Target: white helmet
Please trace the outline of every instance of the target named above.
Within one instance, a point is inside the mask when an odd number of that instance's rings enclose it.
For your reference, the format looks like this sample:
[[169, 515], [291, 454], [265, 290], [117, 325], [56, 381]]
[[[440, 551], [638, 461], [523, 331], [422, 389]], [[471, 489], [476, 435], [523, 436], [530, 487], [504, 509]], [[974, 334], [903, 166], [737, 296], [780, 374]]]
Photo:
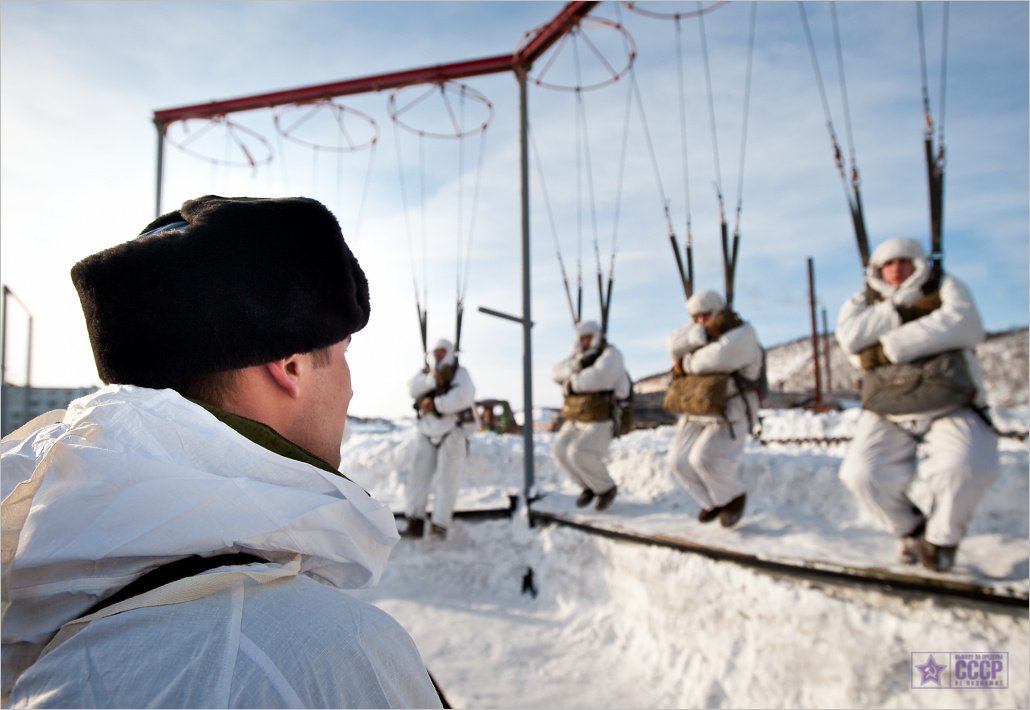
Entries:
[[917, 241], [906, 238], [897, 237], [886, 240], [877, 247], [871, 255], [869, 265], [874, 268], [879, 269], [889, 261], [904, 259], [912, 261], [914, 265], [925, 263], [926, 257], [924, 249]]
[[584, 336], [590, 336], [591, 340], [590, 345], [587, 349], [592, 349], [598, 347], [600, 339], [600, 327], [596, 321], [588, 320], [577, 323], [575, 328], [577, 338], [576, 347], [578, 350], [580, 342], [579, 339]]
[[[452, 365], [455, 360], [454, 346], [452, 342], [447, 339], [441, 338], [434, 345], [429, 353], [431, 362], [429, 363], [431, 367], [445, 366]], [[435, 351], [442, 348], [445, 352], [439, 363], [435, 362]]]
[[688, 314], [692, 317], [704, 313], [716, 313], [724, 309], [726, 305], [725, 301], [719, 293], [711, 289], [701, 289], [693, 294], [687, 301], [687, 308]]

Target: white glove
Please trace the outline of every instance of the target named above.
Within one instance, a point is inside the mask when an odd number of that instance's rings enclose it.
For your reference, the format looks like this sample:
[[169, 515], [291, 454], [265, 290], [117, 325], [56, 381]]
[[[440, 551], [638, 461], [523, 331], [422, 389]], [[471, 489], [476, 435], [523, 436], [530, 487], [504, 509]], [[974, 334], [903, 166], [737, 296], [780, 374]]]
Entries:
[[687, 334], [687, 343], [689, 347], [689, 352], [692, 352], [709, 343], [708, 333], [704, 325], [700, 323], [695, 323], [690, 328]]
[[909, 279], [895, 290], [891, 297], [891, 302], [896, 306], [910, 306], [923, 295], [922, 284], [912, 284], [912, 279]]

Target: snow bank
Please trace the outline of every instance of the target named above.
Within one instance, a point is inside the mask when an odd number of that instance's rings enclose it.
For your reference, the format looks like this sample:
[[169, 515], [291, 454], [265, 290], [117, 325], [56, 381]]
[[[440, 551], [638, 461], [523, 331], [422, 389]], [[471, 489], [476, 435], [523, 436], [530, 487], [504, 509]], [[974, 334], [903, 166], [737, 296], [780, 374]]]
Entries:
[[[661, 548], [633, 545], [558, 527], [530, 528], [520, 515], [510, 522], [457, 522], [447, 542], [401, 541], [378, 588], [359, 593], [396, 616], [412, 634], [453, 704], [466, 707], [1026, 707], [1030, 701], [1027, 610], [804, 581]], [[741, 469], [750, 494], [746, 518], [732, 531], [695, 523], [697, 507], [664, 466], [672, 428], [633, 432], [613, 444], [611, 470], [621, 489], [615, 504], [601, 516], [641, 530], [679, 534], [725, 546], [802, 556], [845, 555], [869, 565], [893, 560], [893, 540], [866, 520], [835, 477], [845, 445], [749, 445]], [[1003, 440], [1001, 474], [980, 507], [958, 557], [962, 574], [992, 574], [1026, 585], [1028, 550], [1027, 443]], [[402, 511], [411, 426], [373, 433], [354, 432], [344, 449], [344, 470], [377, 496]], [[522, 438], [481, 433], [473, 438], [458, 509], [502, 505], [522, 487]], [[996, 651], [1010, 654], [1008, 690], [946, 690], [913, 688], [912, 652]], [[818, 415], [801, 411], [766, 412], [767, 437], [849, 436], [854, 427], [855, 412]], [[548, 494], [533, 507], [570, 512], [575, 493], [550, 460], [551, 433], [535, 437], [536, 490]], [[522, 593], [523, 578], [531, 567], [538, 597]], [[1025, 412], [1015, 412], [1011, 419], [1025, 430]]]

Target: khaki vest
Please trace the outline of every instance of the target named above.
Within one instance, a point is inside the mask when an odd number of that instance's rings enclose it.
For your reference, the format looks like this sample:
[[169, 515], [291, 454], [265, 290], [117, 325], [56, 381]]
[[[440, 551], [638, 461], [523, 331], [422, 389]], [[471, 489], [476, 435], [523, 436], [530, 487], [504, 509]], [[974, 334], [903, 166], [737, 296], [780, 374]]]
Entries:
[[[679, 376], [674, 375], [663, 401], [663, 408], [671, 413], [678, 414], [707, 415], [725, 417], [727, 398], [727, 387], [732, 373], [716, 373], [703, 375], [691, 374]], [[716, 314], [711, 323], [715, 339], [743, 324], [742, 319], [731, 309], [727, 308]]]
[[719, 374], [674, 376], [663, 400], [663, 408], [672, 413], [681, 414], [725, 416], [729, 375], [724, 373]]
[[588, 423], [604, 421], [612, 419], [612, 397], [611, 392], [595, 392], [591, 393], [573, 393], [565, 396], [561, 415], [565, 420]]
[[[901, 415], [957, 409], [971, 405], [976, 398], [976, 387], [963, 350], [952, 350], [906, 363], [890, 363], [883, 354], [882, 348], [878, 343], [859, 352], [864, 372], [861, 390], [862, 408], [884, 415]], [[896, 308], [904, 324], [930, 314], [942, 305], [938, 289], [925, 294], [909, 306]], [[867, 288], [866, 299], [869, 305], [883, 299], [879, 294]]]

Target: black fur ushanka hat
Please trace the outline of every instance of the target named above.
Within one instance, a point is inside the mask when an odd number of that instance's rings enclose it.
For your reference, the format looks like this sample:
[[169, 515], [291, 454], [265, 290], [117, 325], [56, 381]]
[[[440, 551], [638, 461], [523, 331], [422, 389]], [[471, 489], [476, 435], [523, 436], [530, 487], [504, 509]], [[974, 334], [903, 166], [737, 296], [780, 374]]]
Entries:
[[129, 384], [152, 388], [176, 387], [206, 374], [256, 365], [335, 344], [367, 325], [370, 310], [368, 284], [364, 273], [345, 242], [335, 216], [319, 202], [306, 198], [229, 198], [206, 196], [185, 202], [181, 209], [158, 218], [133, 240], [92, 255], [75, 264], [70, 273], [80, 298], [99, 375], [105, 383]]

